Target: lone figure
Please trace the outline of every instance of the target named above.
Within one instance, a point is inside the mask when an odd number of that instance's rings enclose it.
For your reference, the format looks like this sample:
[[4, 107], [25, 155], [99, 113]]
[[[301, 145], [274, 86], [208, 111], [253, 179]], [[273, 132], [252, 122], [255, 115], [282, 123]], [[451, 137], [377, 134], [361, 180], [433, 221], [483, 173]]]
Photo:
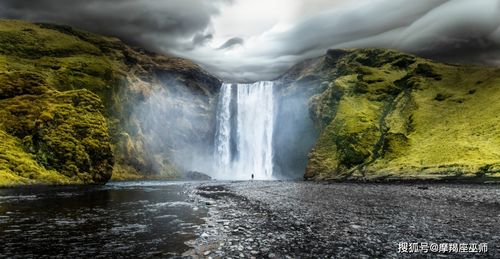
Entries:
[[252, 174], [251, 177], [252, 180], [254, 180], [254, 174]]

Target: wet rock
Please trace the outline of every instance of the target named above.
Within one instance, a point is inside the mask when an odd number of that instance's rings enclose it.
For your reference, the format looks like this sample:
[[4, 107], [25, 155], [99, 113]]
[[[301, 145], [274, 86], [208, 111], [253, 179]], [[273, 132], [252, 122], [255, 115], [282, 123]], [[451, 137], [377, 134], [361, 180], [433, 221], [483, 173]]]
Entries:
[[[268, 182], [247, 184], [243, 182], [228, 184], [224, 187], [217, 187], [226, 194], [210, 200], [217, 204], [209, 208], [214, 212], [208, 220], [212, 222], [216, 231], [213, 235], [219, 238], [216, 247], [222, 242], [227, 243], [220, 249], [237, 258], [240, 253], [247, 257], [267, 258], [284, 258], [288, 257], [317, 258], [330, 257], [343, 258], [355, 255], [360, 258], [398, 257], [397, 248], [398, 242], [413, 242], [420, 240], [440, 242], [455, 242], [458, 233], [462, 238], [461, 242], [476, 242], [473, 240], [498, 240], [498, 228], [495, 220], [500, 213], [498, 190], [491, 187], [481, 187], [449, 185], [433, 185], [424, 192], [416, 186], [372, 184], [324, 184], [297, 182]], [[491, 256], [500, 255], [499, 251], [492, 248]], [[466, 228], [459, 222], [468, 222]]]
[[182, 178], [188, 180], [211, 180], [211, 177], [206, 174], [200, 172], [194, 171], [188, 171], [182, 175]]

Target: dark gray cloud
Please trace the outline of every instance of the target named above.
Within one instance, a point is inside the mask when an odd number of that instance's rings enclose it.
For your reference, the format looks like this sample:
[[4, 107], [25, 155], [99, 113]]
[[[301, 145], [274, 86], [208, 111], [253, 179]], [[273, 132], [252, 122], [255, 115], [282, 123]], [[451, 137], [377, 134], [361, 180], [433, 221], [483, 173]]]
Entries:
[[212, 62], [210, 56], [204, 56], [205, 52], [194, 52], [193, 58], [198, 57], [210, 70], [231, 81], [250, 81], [266, 79], [272, 79], [300, 60], [321, 55], [329, 48], [379, 47], [396, 49], [430, 58], [448, 62], [473, 63], [500, 65], [500, 0], [421, 0], [417, 1], [403, 0], [373, 0], [354, 5], [346, 5], [341, 8], [326, 9], [322, 12], [300, 19], [292, 26], [288, 30], [262, 35], [252, 43], [248, 42], [236, 62], [232, 60], [234, 55], [218, 58], [216, 62]]
[[[1, 0], [0, 5], [0, 17], [15, 18], [37, 21], [64, 23], [99, 33], [120, 37], [127, 42], [154, 50], [171, 53], [196, 60], [212, 72], [229, 81], [248, 81], [272, 79], [300, 60], [321, 55], [329, 48], [376, 47], [392, 48], [446, 61], [469, 63], [483, 63], [500, 65], [500, 0], [369, 0], [349, 1], [315, 0], [311, 7], [322, 6], [319, 11], [309, 10], [306, 15], [300, 16], [285, 30], [273, 30], [242, 39], [231, 34], [221, 46], [210, 46], [209, 42], [217, 37], [219, 28], [213, 28], [212, 21], [218, 15], [224, 15], [219, 9], [226, 4], [238, 5], [242, 0], [70, 0]], [[309, 1], [303, 0], [303, 5], [308, 5]], [[231, 48], [239, 44], [240, 48]], [[276, 10], [277, 14], [283, 10]]]
[[203, 0], [76, 0], [1, 0], [0, 5], [0, 17], [7, 18], [24, 19], [29, 21], [63, 23], [98, 33], [118, 37], [128, 43], [156, 50], [183, 49], [190, 48], [189, 44], [200, 45], [210, 37], [206, 31], [209, 27], [212, 17], [218, 14], [219, 5], [232, 2], [227, 0], [207, 1]]
[[212, 34], [208, 34], [204, 35], [205, 34], [197, 33], [193, 38], [192, 43], [193, 41], [193, 46], [205, 45], [207, 42], [213, 39], [213, 35]]
[[224, 49], [228, 49], [238, 45], [242, 45], [244, 44], [244, 40], [243, 39], [238, 37], [235, 37], [228, 40], [224, 43], [217, 49], [221, 50]]
[[[377, 47], [394, 48], [426, 56], [468, 62], [471, 55], [499, 50], [499, 45], [492, 34], [500, 25], [500, 2], [496, 0], [478, 0], [474, 1], [460, 0], [425, 0], [419, 1], [386, 0], [374, 1], [361, 9], [335, 10], [314, 16], [299, 24], [289, 31], [275, 36], [274, 40], [280, 42], [294, 42], [286, 47], [279, 47], [271, 52], [276, 56], [289, 55], [295, 55], [300, 56], [311, 51], [324, 49], [332, 47]], [[481, 61], [480, 57], [473, 61]]]

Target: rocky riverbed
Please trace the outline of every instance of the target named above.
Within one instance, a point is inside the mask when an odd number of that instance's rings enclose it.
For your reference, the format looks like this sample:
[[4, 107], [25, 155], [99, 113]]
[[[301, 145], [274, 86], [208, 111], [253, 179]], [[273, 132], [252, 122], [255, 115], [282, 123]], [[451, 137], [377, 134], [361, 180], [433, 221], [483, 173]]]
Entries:
[[[209, 209], [207, 221], [198, 231], [198, 238], [188, 243], [194, 248], [183, 255], [198, 258], [311, 258], [350, 257], [361, 258], [384, 257], [451, 257], [500, 258], [500, 185], [432, 184], [371, 184], [341, 183], [327, 184], [307, 182], [267, 181], [242, 182], [215, 182], [191, 186], [190, 201]], [[476, 245], [481, 246], [481, 253]], [[455, 245], [459, 251], [454, 251]]]

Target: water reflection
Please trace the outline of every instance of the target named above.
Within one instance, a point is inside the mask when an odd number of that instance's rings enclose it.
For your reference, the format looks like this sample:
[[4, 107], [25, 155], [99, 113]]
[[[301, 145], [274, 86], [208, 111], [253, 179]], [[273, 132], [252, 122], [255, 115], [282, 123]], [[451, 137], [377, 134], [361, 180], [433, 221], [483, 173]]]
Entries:
[[67, 257], [80, 256], [103, 256], [107, 257], [126, 256], [166, 256], [179, 254], [189, 248], [183, 242], [193, 238], [193, 231], [202, 221], [202, 217], [206, 216], [206, 211], [198, 208], [188, 201], [185, 184], [178, 182], [130, 182], [91, 187], [43, 187], [16, 189], [0, 189], [0, 238], [3, 245], [0, 248], [0, 254], [7, 257], [16, 255], [22, 257], [34, 255], [63, 255]]

